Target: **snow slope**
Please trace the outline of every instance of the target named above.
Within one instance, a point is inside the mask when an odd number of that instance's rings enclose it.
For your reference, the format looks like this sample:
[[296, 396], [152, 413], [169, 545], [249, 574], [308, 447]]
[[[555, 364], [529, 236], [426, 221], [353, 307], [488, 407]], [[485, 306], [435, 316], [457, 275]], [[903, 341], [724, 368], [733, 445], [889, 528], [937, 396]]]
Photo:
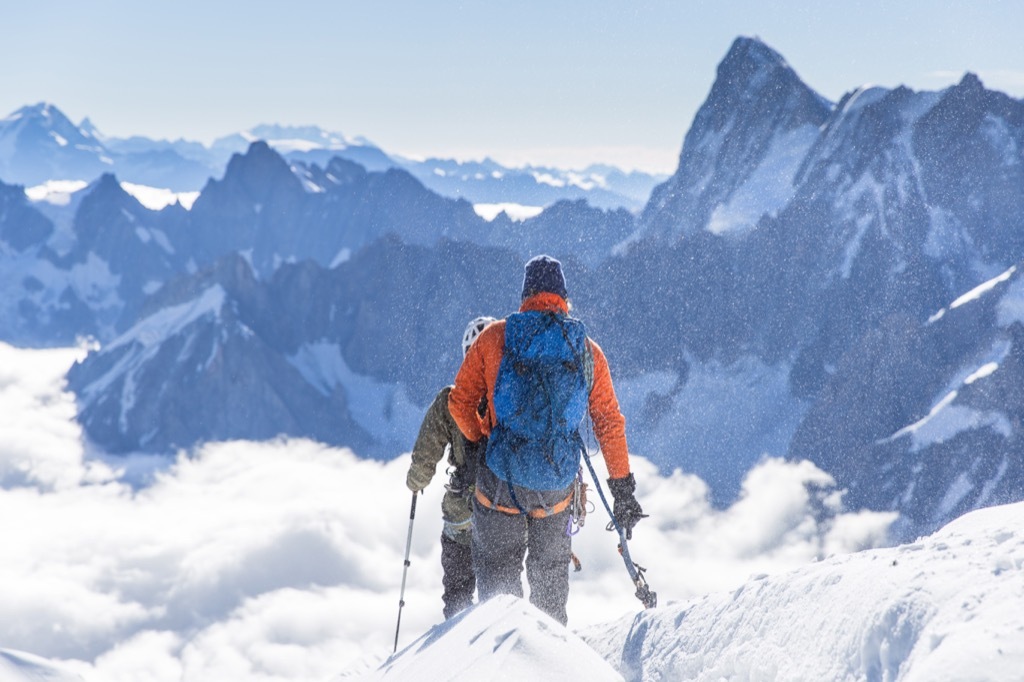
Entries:
[[950, 682], [968, 680], [1012, 681], [1024, 677], [1024, 552], [1024, 503], [973, 511], [930, 536], [902, 546], [842, 555], [787, 573], [753, 579], [736, 590], [670, 604], [612, 625], [591, 626], [583, 634], [584, 640], [618, 666], [628, 680], [864, 680]]
[[56, 665], [40, 657], [20, 651], [0, 649], [0, 682], [82, 682], [83, 678]]
[[586, 680], [593, 682], [624, 679], [618, 672], [570, 631], [524, 600], [503, 594], [434, 627], [375, 670], [363, 673], [356, 672], [343, 674], [338, 680], [442, 680], [474, 682], [478, 680]]

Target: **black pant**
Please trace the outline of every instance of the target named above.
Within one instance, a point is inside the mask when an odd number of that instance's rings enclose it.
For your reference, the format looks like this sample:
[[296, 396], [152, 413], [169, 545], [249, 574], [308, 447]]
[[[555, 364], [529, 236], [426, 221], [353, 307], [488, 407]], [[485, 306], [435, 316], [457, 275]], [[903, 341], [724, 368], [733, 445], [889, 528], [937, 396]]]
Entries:
[[444, 604], [443, 614], [446, 620], [450, 618], [471, 605], [476, 584], [472, 561], [472, 553], [470, 545], [460, 543], [442, 534], [441, 539], [442, 546], [441, 559], [443, 574], [443, 585], [444, 591], [442, 597]]
[[571, 538], [566, 533], [569, 516], [568, 510], [545, 518], [532, 518], [522, 514], [510, 514], [486, 508], [474, 500], [473, 555], [474, 567], [479, 583], [479, 599], [483, 601], [498, 594], [507, 594], [523, 597], [522, 575], [524, 556], [531, 603], [564, 625], [567, 621], [568, 576], [571, 551]]

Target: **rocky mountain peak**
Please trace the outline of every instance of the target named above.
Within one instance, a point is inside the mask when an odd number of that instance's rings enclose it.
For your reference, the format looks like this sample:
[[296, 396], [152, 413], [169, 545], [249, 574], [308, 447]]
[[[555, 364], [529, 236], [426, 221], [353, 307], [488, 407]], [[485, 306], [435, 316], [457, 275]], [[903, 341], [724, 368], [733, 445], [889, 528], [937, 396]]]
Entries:
[[105, 139], [106, 137], [96, 126], [91, 120], [90, 118], [86, 117], [81, 122], [78, 127], [82, 133], [95, 139], [101, 141]]
[[263, 191], [282, 183], [286, 185], [291, 184], [301, 191], [301, 185], [293, 175], [287, 162], [264, 141], [259, 140], [252, 143], [246, 153], [234, 155], [229, 162], [223, 180], [224, 184], [236, 184], [246, 189], [248, 193], [256, 196]]
[[244, 154], [234, 154], [229, 162], [222, 180], [210, 180], [193, 206], [193, 211], [200, 215], [208, 212], [221, 213], [235, 213], [244, 206], [250, 211], [260, 213], [262, 206], [283, 201], [294, 200], [304, 194], [302, 183], [295, 175], [286, 161], [264, 141], [257, 141], [252, 143]]
[[34, 134], [48, 134], [54, 137], [54, 144], [64, 147], [87, 139], [75, 124], [71, 122], [63, 112], [54, 105], [46, 102], [40, 102], [34, 105], [22, 107], [5, 119], [0, 121], [0, 130], [6, 126], [16, 127], [21, 135], [31, 130]]
[[111, 173], [102, 173], [85, 191], [79, 213], [91, 214], [96, 206], [101, 213], [107, 211], [110, 205], [126, 208], [142, 208], [137, 199], [126, 192], [115, 175]]
[[[828, 118], [833, 105], [805, 85], [780, 55], [758, 39], [738, 38], [718, 67], [716, 81], [686, 136], [676, 174], [653, 192], [642, 218], [644, 229], [663, 235], [679, 235], [705, 228], [719, 205], [728, 203], [737, 189], [748, 180], [769, 157], [787, 147], [789, 157], [798, 160], [812, 144], [819, 128]], [[731, 231], [734, 224], [749, 225], [756, 223], [761, 213], [773, 211], [781, 201], [754, 200], [757, 206], [732, 212], [718, 221], [726, 226], [721, 231]], [[784, 178], [795, 173], [796, 165], [775, 170], [770, 174], [783, 178], [775, 196], [787, 196], [790, 184]]]
[[790, 68], [785, 59], [780, 54], [756, 37], [739, 36], [735, 39], [725, 57], [719, 65], [717, 74], [719, 78], [726, 77], [733, 73], [753, 73], [763, 70], [786, 69]]
[[691, 132], [708, 128], [721, 132], [730, 121], [785, 116], [788, 120], [783, 121], [789, 129], [808, 122], [820, 126], [832, 106], [804, 84], [783, 57], [757, 38], [741, 38], [736, 40], [718, 67], [716, 80], [707, 100], [698, 113]]
[[959, 89], [964, 89], [968, 93], [977, 95], [985, 90], [983, 83], [977, 75], [971, 72], [966, 72], [959, 83], [955, 87]]

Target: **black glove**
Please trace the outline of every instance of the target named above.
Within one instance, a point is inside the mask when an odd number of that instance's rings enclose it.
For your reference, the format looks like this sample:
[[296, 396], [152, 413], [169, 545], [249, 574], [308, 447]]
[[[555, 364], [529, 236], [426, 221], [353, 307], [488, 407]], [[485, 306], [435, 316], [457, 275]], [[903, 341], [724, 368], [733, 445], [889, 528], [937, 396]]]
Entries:
[[609, 489], [614, 499], [613, 514], [618, 525], [625, 532], [627, 540], [632, 538], [632, 528], [643, 518], [649, 516], [645, 514], [634, 496], [636, 486], [634, 477], [632, 473], [627, 477], [615, 479], [608, 479]]

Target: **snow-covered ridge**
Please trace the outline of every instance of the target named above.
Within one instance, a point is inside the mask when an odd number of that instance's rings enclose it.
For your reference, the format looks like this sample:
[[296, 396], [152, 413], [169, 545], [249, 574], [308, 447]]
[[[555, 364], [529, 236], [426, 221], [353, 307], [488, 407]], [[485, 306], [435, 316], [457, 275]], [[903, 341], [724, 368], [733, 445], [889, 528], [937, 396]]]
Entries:
[[128, 344], [136, 343], [143, 348], [149, 348], [178, 333], [196, 320], [206, 315], [219, 315], [226, 297], [226, 292], [219, 284], [215, 284], [194, 299], [182, 304], [167, 307], [142, 320], [125, 333], [111, 342], [104, 350], [109, 351]]
[[[910, 452], [917, 452], [928, 446], [948, 441], [964, 431], [989, 428], [1006, 438], [1012, 438], [1013, 430], [1010, 416], [1003, 411], [993, 410], [980, 410], [957, 403], [957, 398], [965, 388], [990, 377], [997, 372], [1012, 350], [1010, 339], [999, 337], [987, 351], [961, 368], [935, 399], [927, 414], [920, 419], [900, 429], [887, 438], [879, 440], [877, 444], [885, 444], [906, 436], [912, 436]], [[928, 319], [926, 324], [931, 325], [944, 318], [947, 312], [982, 300], [1000, 285], [1014, 278], [1018, 268], [1014, 266], [958, 297], [947, 307], [942, 308]], [[998, 326], [1005, 328], [1015, 321], [1024, 320], [1024, 281], [1017, 277], [1006, 289], [996, 303]]]
[[817, 139], [819, 129], [808, 125], [777, 134], [763, 160], [729, 198], [714, 209], [708, 221], [707, 230], [716, 234], [742, 235], [754, 228], [763, 216], [773, 216], [790, 202], [795, 191], [794, 181], [800, 166], [809, 150]]
[[128, 413], [135, 403], [136, 382], [132, 379], [160, 349], [161, 344], [171, 337], [180, 333], [197, 320], [208, 315], [220, 315], [226, 298], [226, 291], [218, 284], [210, 287], [196, 298], [188, 302], [163, 309], [144, 319], [106, 346], [103, 352], [111, 352], [122, 348], [127, 349], [106, 373], [88, 385], [81, 397], [86, 404], [102, 394], [105, 389], [121, 378], [125, 380], [121, 398], [121, 419], [123, 428]]
[[0, 682], [84, 682], [81, 676], [69, 671], [46, 659], [24, 652], [6, 649], [0, 649]]
[[357, 679], [367, 682], [374, 680], [496, 680], [585, 680], [589, 682], [622, 681], [622, 676], [593, 650], [567, 629], [522, 599], [501, 595], [431, 629], [376, 670], [368, 672], [357, 670], [342, 675], [337, 681]]
[[1020, 680], [1024, 664], [1024, 618], [1019, 607], [1024, 600], [1024, 503], [973, 511], [930, 536], [907, 545], [837, 556], [789, 573], [752, 579], [735, 591], [719, 593], [650, 610], [612, 626], [593, 626], [581, 634], [630, 680], [870, 680], [905, 681]]

